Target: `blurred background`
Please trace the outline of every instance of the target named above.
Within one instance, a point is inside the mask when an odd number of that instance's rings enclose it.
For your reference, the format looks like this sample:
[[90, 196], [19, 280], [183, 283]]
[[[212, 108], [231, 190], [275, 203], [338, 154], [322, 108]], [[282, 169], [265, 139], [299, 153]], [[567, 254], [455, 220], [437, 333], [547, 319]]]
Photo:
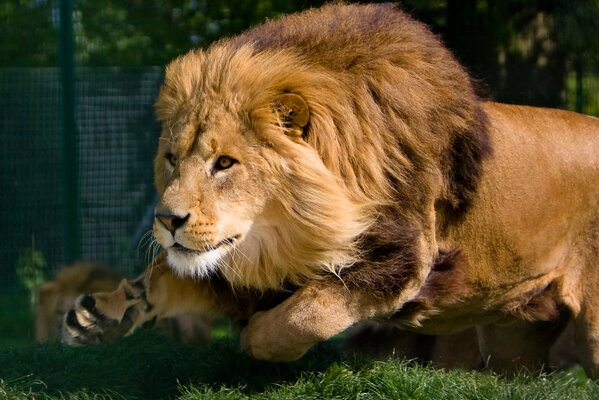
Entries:
[[[324, 1], [292, 0], [261, 0], [255, 1], [211, 0], [159, 1], [137, 0], [0, 0], [0, 243], [0, 337], [5, 341], [25, 341], [33, 338], [33, 318], [39, 286], [63, 266], [78, 260], [100, 262], [131, 276], [141, 271], [149, 260], [148, 239], [155, 199], [151, 164], [160, 128], [154, 121], [153, 104], [167, 61], [195, 47], [205, 47], [219, 37], [236, 34], [251, 26], [278, 15], [321, 5]], [[430, 25], [475, 77], [484, 96], [497, 101], [564, 108], [599, 116], [599, 0], [402, 0], [403, 9]]]

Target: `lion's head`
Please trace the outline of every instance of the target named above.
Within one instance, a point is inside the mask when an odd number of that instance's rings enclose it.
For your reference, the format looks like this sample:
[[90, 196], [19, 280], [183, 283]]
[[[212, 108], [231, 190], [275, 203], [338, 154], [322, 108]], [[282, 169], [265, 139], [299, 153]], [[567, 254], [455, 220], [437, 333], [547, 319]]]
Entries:
[[[234, 51], [224, 45], [205, 52], [193, 52], [175, 61], [168, 67], [166, 79], [157, 103], [158, 115], [164, 126], [155, 163], [157, 187], [162, 199], [156, 209], [155, 236], [160, 244], [167, 249], [170, 265], [182, 274], [204, 276], [218, 267], [231, 282], [254, 287], [277, 287], [287, 280], [297, 282], [315, 275], [324, 268], [332, 270], [353, 262], [352, 248], [354, 240], [368, 225], [368, 199], [354, 194], [334, 172], [328, 169], [318, 152], [306, 142], [307, 126], [314, 123], [314, 113], [307, 102], [311, 100], [294, 82], [302, 82], [311, 88], [333, 83], [298, 68], [299, 60], [287, 54], [256, 55], [250, 47]], [[220, 59], [224, 65], [214, 65]], [[292, 77], [287, 73], [295, 69]]]
[[[232, 284], [260, 288], [278, 288], [286, 282], [299, 284], [327, 273], [339, 274], [344, 268], [361, 261], [360, 241], [391, 208], [401, 224], [416, 229], [423, 259], [435, 252], [433, 209], [442, 203], [455, 210], [467, 201], [477, 170], [466, 168], [457, 175], [451, 145], [463, 146], [462, 154], [473, 153], [473, 164], [478, 161], [481, 145], [473, 132], [481, 126], [481, 112], [468, 77], [455, 60], [425, 28], [391, 7], [330, 5], [311, 12], [311, 18], [286, 17], [286, 25], [269, 22], [233, 39], [220, 41], [206, 50], [192, 51], [170, 63], [156, 105], [157, 116], [163, 126], [155, 163], [155, 180], [160, 197], [154, 225], [154, 236], [167, 251], [169, 264], [182, 275], [202, 277], [217, 270]], [[375, 21], [384, 13], [395, 12], [400, 29], [386, 29]], [[335, 13], [338, 26], [323, 24], [329, 13]], [[302, 24], [302, 40], [294, 37], [294, 24]], [[353, 24], [344, 24], [343, 19], [353, 19]], [[306, 31], [313, 36], [306, 42]]]

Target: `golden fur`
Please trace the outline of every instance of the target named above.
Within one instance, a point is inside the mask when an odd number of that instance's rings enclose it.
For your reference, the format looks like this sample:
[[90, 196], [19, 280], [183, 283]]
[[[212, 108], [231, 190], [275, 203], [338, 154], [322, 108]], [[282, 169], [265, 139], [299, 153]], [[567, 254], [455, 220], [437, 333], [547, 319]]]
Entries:
[[[597, 264], [599, 251], [599, 124], [596, 119], [567, 112], [482, 102], [476, 96], [467, 73], [428, 29], [391, 5], [331, 5], [267, 22], [238, 36], [182, 56], [170, 64], [155, 107], [163, 128], [155, 161], [156, 187], [161, 197], [156, 209], [154, 237], [166, 250], [136, 282], [122, 284], [118, 291], [82, 297], [66, 318], [65, 340], [77, 344], [103, 340], [104, 335], [124, 334], [146, 320], [191, 310], [226, 314], [243, 324], [242, 347], [258, 358], [282, 361], [297, 359], [315, 343], [335, 335], [356, 322], [376, 318], [428, 333], [449, 333], [477, 325], [483, 357], [491, 367], [507, 371], [545, 364], [548, 349], [571, 315], [575, 319], [586, 372], [597, 378], [599, 361], [599, 308], [594, 295], [599, 289]], [[136, 318], [111, 330], [105, 321], [121, 320], [128, 309], [136, 309]]]
[[36, 341], [41, 342], [57, 338], [59, 334], [60, 323], [64, 315], [74, 304], [77, 297], [84, 293], [89, 293], [113, 291], [125, 277], [117, 271], [98, 264], [82, 262], [77, 262], [58, 270], [54, 279], [44, 282], [38, 290], [39, 300], [36, 311], [35, 336]]
[[[392, 38], [386, 27], [374, 25], [385, 9], [371, 6], [371, 13], [356, 13], [355, 7], [336, 7], [338, 15], [369, 31], [346, 32], [372, 44], [366, 48], [344, 48], [341, 35], [333, 36], [316, 25], [324, 13], [312, 10], [314, 22], [305, 28], [305, 15], [287, 17], [286, 28], [277, 34], [290, 36], [278, 48], [260, 51], [260, 40], [268, 40], [271, 32], [251, 31], [240, 39], [224, 41], [205, 51], [194, 51], [168, 65], [165, 81], [156, 104], [158, 118], [164, 126], [155, 163], [156, 186], [162, 195], [161, 204], [172, 211], [188, 210], [194, 201], [201, 201], [202, 216], [187, 222], [185, 229], [194, 230], [200, 224], [213, 223], [215, 206], [227, 208], [227, 220], [218, 228], [239, 234], [235, 229], [244, 230], [238, 253], [230, 253], [218, 269], [235, 285], [276, 289], [286, 282], [301, 284], [326, 272], [337, 273], [360, 258], [355, 243], [375, 220], [381, 207], [403, 202], [401, 212], [409, 224], [421, 225], [426, 238], [433, 238], [434, 220], [420, 221], [423, 213], [432, 213], [435, 201], [444, 200], [456, 207], [465, 193], [456, 193], [442, 163], [453, 142], [467, 136], [482, 123], [482, 113], [465, 72], [424, 27], [406, 20], [406, 30]], [[304, 138], [289, 134], [289, 127], [282, 123], [275, 104], [282, 93], [298, 93], [309, 105], [310, 122]], [[215, 157], [222, 154], [241, 159], [237, 169], [228, 175], [230, 193], [224, 197], [218, 190], [219, 181], [201, 177], [191, 183], [183, 179], [195, 169], [206, 170]], [[178, 166], [181, 177], [169, 185], [170, 173], [166, 154], [173, 154], [179, 158], [192, 151], [197, 152], [201, 162], [185, 156], [185, 165]], [[310, 43], [295, 48], [285, 43], [293, 43], [296, 25], [310, 30]], [[445, 69], [432, 71], [438, 61], [427, 57], [439, 58], [445, 62]], [[221, 233], [221, 237], [206, 236], [207, 244], [213, 244], [227, 236]], [[412, 192], [397, 193], [397, 186], [414, 186]], [[410, 71], [416, 71], [424, 79], [411, 79]], [[156, 238], [166, 247], [158, 225]], [[390, 38], [393, 42], [395, 54], [388, 55]], [[425, 253], [434, 253], [437, 247], [432, 243]], [[223, 227], [229, 221], [243, 228]], [[437, 46], [434, 51], [427, 48], [431, 42]], [[433, 98], [427, 94], [433, 91], [439, 94]], [[189, 264], [179, 269], [189, 272]], [[197, 199], [200, 186], [203, 198]], [[192, 248], [203, 247], [193, 242]]]
[[[42, 284], [39, 290], [39, 303], [36, 310], [35, 329], [35, 340], [41, 342], [58, 339], [60, 331], [60, 326], [65, 313], [73, 306], [77, 297], [85, 293], [108, 292], [116, 289], [125, 276], [114, 269], [106, 267], [100, 264], [79, 261], [60, 269], [54, 278]], [[161, 332], [176, 340], [186, 343], [205, 343], [210, 339], [211, 322], [208, 318], [198, 315], [186, 314], [158, 322], [157, 326]]]

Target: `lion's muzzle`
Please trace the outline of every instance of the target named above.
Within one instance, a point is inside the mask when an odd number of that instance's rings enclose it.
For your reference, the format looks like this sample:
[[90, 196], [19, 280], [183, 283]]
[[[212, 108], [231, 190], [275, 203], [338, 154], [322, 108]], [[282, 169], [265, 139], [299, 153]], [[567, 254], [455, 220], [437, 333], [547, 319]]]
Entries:
[[174, 237], [177, 229], [184, 225], [189, 219], [190, 213], [182, 217], [173, 214], [169, 214], [157, 213], [155, 216], [156, 220], [160, 222], [171, 234]]

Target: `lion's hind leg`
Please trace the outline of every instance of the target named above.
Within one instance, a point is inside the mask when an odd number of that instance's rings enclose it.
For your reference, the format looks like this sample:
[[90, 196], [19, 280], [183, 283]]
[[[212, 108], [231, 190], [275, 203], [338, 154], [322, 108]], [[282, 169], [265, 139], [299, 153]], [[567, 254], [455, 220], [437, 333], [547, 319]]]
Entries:
[[595, 380], [599, 380], [599, 302], [596, 301], [594, 307], [585, 306], [579, 315], [575, 318], [575, 330], [576, 346], [579, 357], [582, 364], [588, 377]]
[[599, 264], [595, 263], [594, 267], [588, 267], [589, 273], [585, 277], [584, 282], [581, 282], [583, 297], [581, 301], [580, 309], [576, 314], [574, 319], [576, 347], [580, 361], [588, 377], [595, 380], [599, 380]]
[[579, 360], [589, 378], [599, 381], [599, 217], [593, 221], [591, 230], [585, 240], [579, 240], [580, 245], [578, 249], [578, 265], [583, 265], [582, 269], [574, 269], [564, 287], [565, 296], [570, 300], [574, 315], [573, 319], [574, 325], [576, 348]]
[[480, 351], [487, 368], [509, 376], [524, 372], [532, 372], [541, 370], [548, 366], [549, 352], [552, 346], [566, 326], [570, 318], [569, 312], [564, 312], [556, 320], [530, 322], [514, 318], [510, 323], [500, 324], [493, 324], [477, 327]]

